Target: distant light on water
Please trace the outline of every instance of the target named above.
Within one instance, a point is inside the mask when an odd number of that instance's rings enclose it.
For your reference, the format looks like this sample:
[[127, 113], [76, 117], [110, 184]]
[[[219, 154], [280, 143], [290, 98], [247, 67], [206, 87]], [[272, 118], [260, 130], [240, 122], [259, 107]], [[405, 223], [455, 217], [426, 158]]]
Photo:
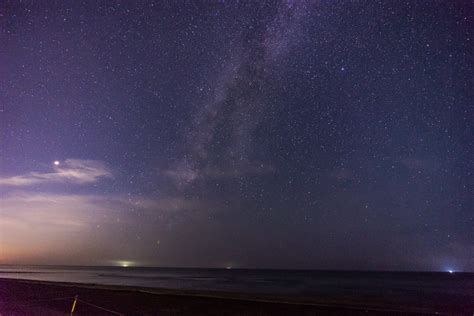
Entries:
[[117, 264], [118, 265], [121, 267], [125, 267], [124, 268], [128, 267], [133, 266], [133, 262], [131, 261], [118, 261]]

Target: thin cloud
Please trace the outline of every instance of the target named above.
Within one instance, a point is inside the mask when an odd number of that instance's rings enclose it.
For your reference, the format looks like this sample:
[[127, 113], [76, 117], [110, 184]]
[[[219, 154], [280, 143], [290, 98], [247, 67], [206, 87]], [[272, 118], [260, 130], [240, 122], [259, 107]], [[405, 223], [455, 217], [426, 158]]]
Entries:
[[182, 163], [174, 169], [165, 170], [163, 173], [165, 176], [171, 179], [179, 186], [187, 185], [195, 180], [199, 177], [199, 170], [191, 168], [191, 167], [184, 163]]
[[202, 202], [178, 197], [163, 197], [154, 199], [137, 196], [121, 195], [90, 195], [18, 192], [13, 192], [0, 198], [1, 205], [0, 212], [0, 228], [13, 224], [18, 227], [28, 227], [38, 229], [43, 228], [49, 231], [55, 227], [67, 230], [83, 228], [99, 222], [107, 223], [113, 217], [128, 215], [132, 211], [141, 211], [148, 215], [162, 215], [179, 211], [196, 210], [203, 208], [207, 205]]
[[[44, 254], [59, 253], [65, 253], [71, 256], [77, 255], [86, 256], [94, 252], [96, 248], [113, 253], [123, 252], [123, 246], [116, 244], [118, 235], [122, 235], [125, 227], [127, 231], [134, 231], [138, 234], [156, 231], [157, 227], [163, 229], [171, 228], [178, 223], [182, 212], [206, 210], [210, 207], [208, 203], [177, 197], [171, 197], [149, 198], [125, 194], [119, 195], [94, 195], [43, 193], [23, 191], [24, 192], [14, 192], [0, 196], [0, 263], [5, 258], [20, 259], [24, 258], [33, 260], [43, 258]], [[139, 222], [138, 218], [147, 217], [146, 225]], [[96, 244], [97, 239], [101, 239], [101, 245]]]
[[53, 166], [53, 172], [31, 172], [26, 174], [8, 177], [0, 177], [0, 186], [13, 186], [18, 187], [49, 183], [66, 183], [81, 184], [97, 182], [101, 178], [108, 177], [112, 177], [112, 174], [105, 164], [99, 161], [92, 160], [68, 159], [58, 165]]

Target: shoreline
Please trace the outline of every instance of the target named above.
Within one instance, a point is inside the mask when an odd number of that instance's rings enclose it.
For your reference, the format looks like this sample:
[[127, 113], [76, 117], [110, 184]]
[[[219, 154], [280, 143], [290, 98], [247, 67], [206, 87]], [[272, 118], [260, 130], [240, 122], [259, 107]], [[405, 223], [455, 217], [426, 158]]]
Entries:
[[[130, 270], [139, 269], [148, 269], [153, 270], [157, 269], [166, 270], [191, 270], [230, 271], [246, 271], [293, 272], [299, 272], [304, 273], [308, 272], [313, 273], [335, 273], [339, 275], [342, 274], [365, 273], [372, 274], [409, 274], [447, 274], [451, 272], [444, 270], [393, 270], [377, 269], [373, 270], [359, 269], [321, 269], [299, 268], [290, 269], [288, 268], [256, 268], [246, 267], [238, 268], [206, 267], [181, 266], [177, 267], [171, 266], [148, 266], [134, 265], [125, 267], [116, 265], [83, 265], [61, 264], [26, 264], [4, 263], [0, 263], [0, 268], [15, 268], [16, 271], [23, 268], [38, 268], [55, 270], [59, 268], [72, 269], [99, 269], [113, 269], [122, 270], [126, 269]], [[456, 270], [452, 273], [459, 274], [474, 275], [474, 271], [468, 271]]]
[[[86, 302], [112, 310], [128, 315], [152, 315], [157, 313], [175, 315], [217, 315], [221, 314], [232, 315], [275, 315], [316, 313], [332, 315], [348, 314], [352, 315], [363, 314], [370, 312], [378, 314], [421, 314], [425, 315], [436, 314], [441, 315], [461, 312], [456, 308], [452, 307], [418, 306], [397, 304], [396, 300], [392, 301], [375, 300], [368, 298], [361, 300], [357, 298], [340, 299], [336, 298], [305, 296], [253, 294], [230, 292], [180, 290], [117, 285], [105, 285], [90, 283], [58, 282], [8, 278], [0, 278], [0, 312], [9, 312], [14, 315], [23, 313], [29, 302], [45, 300], [36, 307], [48, 309], [46, 313], [42, 312], [43, 316], [58, 312], [64, 312], [67, 308], [67, 304], [58, 305], [56, 301], [50, 299], [65, 297], [70, 297], [69, 306], [73, 297], [77, 295]], [[79, 302], [75, 315], [97, 314], [92, 310], [88, 309]], [[19, 304], [12, 304], [8, 301], [24, 303], [22, 308]], [[137, 306], [141, 308], [140, 312], [135, 311]]]

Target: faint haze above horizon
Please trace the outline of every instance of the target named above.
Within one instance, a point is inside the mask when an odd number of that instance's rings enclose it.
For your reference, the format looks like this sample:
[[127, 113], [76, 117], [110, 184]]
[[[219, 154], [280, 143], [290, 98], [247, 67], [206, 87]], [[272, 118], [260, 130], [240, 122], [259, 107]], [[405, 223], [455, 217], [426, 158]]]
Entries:
[[127, 267], [139, 266], [361, 270], [474, 271], [473, 145], [472, 72], [472, 11], [466, 1], [340, 1], [264, 1], [230, 2], [118, 1], [7, 2], [0, 4], [0, 182], [0, 264], [105, 265]]

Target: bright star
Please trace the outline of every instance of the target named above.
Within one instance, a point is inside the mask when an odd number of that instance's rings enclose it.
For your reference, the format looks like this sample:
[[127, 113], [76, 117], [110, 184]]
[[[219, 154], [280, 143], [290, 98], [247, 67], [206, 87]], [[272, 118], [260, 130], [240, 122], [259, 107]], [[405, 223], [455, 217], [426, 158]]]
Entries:
[[60, 165], [60, 161], [56, 160], [52, 163], [56, 166]]

